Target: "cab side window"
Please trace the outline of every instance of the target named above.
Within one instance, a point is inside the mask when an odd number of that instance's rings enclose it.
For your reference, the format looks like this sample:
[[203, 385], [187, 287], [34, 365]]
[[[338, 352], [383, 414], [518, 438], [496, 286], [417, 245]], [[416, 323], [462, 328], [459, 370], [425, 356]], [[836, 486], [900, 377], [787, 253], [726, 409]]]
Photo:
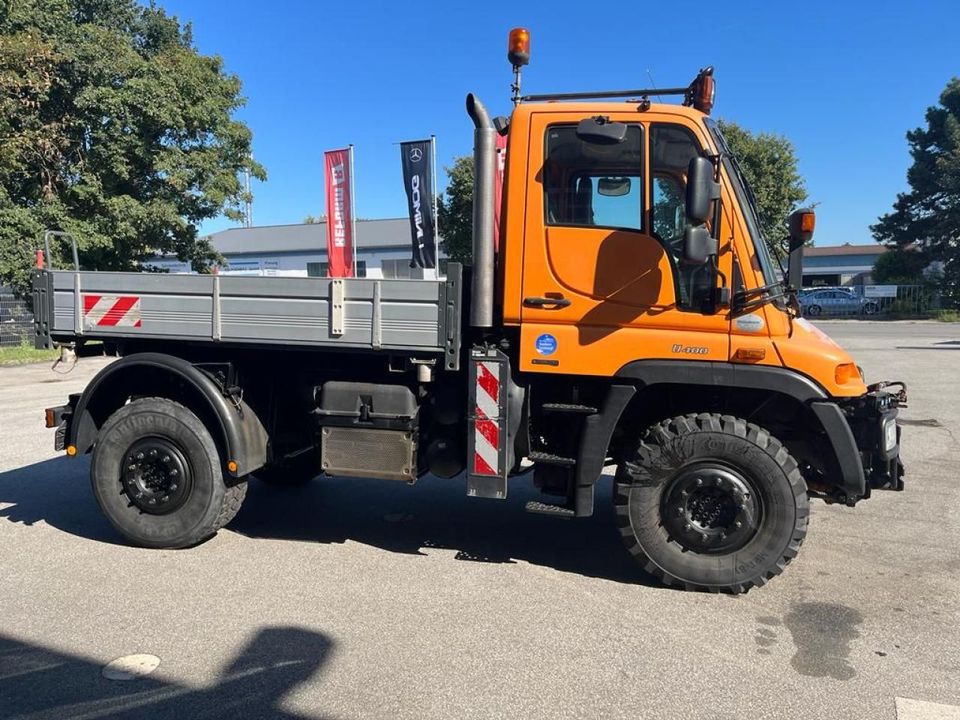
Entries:
[[686, 179], [688, 166], [691, 159], [702, 154], [701, 148], [692, 132], [681, 125], [653, 124], [650, 131], [650, 160], [652, 180], [652, 205], [651, 214], [652, 234], [663, 245], [671, 259], [677, 282], [677, 304], [680, 309], [702, 312], [710, 310], [713, 302], [715, 279], [713, 270], [709, 266], [685, 264], [682, 255], [683, 234], [686, 223], [685, 211]]
[[547, 225], [581, 226], [641, 230], [644, 215], [642, 171], [643, 163], [643, 145], [642, 128], [638, 125], [629, 125], [623, 142], [607, 145], [588, 142], [579, 139], [574, 125], [549, 126], [546, 135], [546, 155], [543, 172], [543, 183], [545, 194], [546, 219]]

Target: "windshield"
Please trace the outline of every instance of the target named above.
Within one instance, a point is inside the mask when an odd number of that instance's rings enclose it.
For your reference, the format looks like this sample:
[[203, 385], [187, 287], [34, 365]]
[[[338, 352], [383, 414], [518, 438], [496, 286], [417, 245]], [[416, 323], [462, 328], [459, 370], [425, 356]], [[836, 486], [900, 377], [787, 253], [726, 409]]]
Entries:
[[734, 191], [740, 204], [745, 210], [744, 215], [764, 280], [764, 284], [772, 284], [777, 282], [781, 279], [770, 256], [768, 246], [760, 228], [756, 199], [744, 176], [736, 158], [730, 150], [723, 135], [715, 121], [708, 118], [706, 124], [721, 152], [724, 165], [732, 181]]

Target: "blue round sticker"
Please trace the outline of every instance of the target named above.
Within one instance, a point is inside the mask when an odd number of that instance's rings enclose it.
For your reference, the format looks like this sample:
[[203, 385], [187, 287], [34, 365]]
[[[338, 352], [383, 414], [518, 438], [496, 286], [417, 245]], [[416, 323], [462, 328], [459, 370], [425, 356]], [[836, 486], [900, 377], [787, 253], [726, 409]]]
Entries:
[[557, 350], [557, 340], [552, 334], [542, 334], [536, 339], [535, 346], [538, 353], [542, 355], [551, 355]]

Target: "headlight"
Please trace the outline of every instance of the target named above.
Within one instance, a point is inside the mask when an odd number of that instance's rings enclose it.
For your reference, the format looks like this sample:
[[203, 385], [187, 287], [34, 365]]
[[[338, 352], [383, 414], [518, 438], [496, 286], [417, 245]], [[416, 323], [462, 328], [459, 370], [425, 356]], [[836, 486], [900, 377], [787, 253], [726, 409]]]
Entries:
[[888, 452], [896, 446], [897, 442], [897, 426], [896, 421], [893, 417], [884, 421], [883, 427], [884, 451]]

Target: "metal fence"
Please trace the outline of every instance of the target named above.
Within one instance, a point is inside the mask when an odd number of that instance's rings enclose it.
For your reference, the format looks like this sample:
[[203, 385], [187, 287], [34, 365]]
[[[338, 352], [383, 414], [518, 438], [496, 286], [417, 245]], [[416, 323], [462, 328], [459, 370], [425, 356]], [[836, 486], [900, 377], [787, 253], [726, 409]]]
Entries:
[[32, 344], [33, 334], [33, 316], [25, 302], [17, 298], [7, 288], [0, 288], [0, 347], [20, 346], [22, 344]]
[[803, 313], [806, 317], [840, 317], [870, 319], [905, 319], [930, 317], [940, 308], [939, 295], [934, 288], [920, 285], [864, 285], [849, 287], [804, 288], [799, 297]]

